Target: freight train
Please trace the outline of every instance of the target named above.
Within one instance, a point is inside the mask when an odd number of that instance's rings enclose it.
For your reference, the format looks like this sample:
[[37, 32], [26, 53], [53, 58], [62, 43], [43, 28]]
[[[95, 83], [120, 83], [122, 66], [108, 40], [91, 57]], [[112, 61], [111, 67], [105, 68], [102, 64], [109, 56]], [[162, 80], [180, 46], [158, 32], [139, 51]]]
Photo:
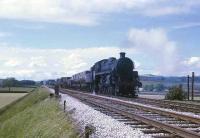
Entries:
[[130, 58], [126, 57], [124, 52], [120, 52], [120, 57], [121, 58], [117, 59], [113, 57], [96, 62], [91, 68], [90, 70], [82, 72], [75, 74], [71, 77], [64, 77], [56, 81], [59, 82], [59, 83], [61, 87], [66, 88], [77, 89], [86, 91], [90, 92], [94, 92], [98, 94], [112, 95], [119, 96], [132, 97], [136, 97], [136, 93], [141, 86], [142, 88], [142, 84], [139, 79], [138, 71], [135, 71], [135, 68], [134, 63]]

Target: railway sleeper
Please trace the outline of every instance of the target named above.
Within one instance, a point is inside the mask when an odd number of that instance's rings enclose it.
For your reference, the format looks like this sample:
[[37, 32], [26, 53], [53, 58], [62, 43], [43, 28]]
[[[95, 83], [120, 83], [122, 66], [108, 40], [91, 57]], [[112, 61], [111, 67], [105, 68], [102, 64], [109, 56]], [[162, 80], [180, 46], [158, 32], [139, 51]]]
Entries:
[[130, 125], [131, 127], [136, 128], [143, 128], [150, 129], [154, 127], [149, 125], [143, 124], [141, 125]]
[[155, 120], [162, 121], [178, 121], [174, 118], [165, 118], [161, 117], [163, 118], [158, 118]]
[[155, 116], [151, 115], [147, 115], [145, 116], [153, 119], [161, 118], [165, 118], [163, 116], [159, 115], [153, 115]]
[[124, 122], [133, 122], [128, 119], [117, 119], [117, 121]]
[[147, 130], [142, 130], [142, 132], [146, 134], [150, 134], [163, 133], [168, 133], [166, 131], [157, 129], [145, 129]]
[[139, 122], [126, 122], [124, 124], [132, 126], [131, 125], [133, 126], [136, 125], [143, 125], [145, 123]]
[[180, 121], [174, 120], [176, 121], [172, 120], [174, 121], [164, 121], [165, 123], [172, 124], [188, 124], [190, 122], [184, 121]]
[[179, 125], [176, 124], [175, 126], [178, 126], [182, 128], [199, 128], [199, 126], [194, 125], [190, 125], [192, 126], [186, 124], [184, 125], [181, 124]]
[[167, 134], [163, 135], [153, 135], [154, 138], [181, 138], [175, 135], [170, 134]]
[[144, 113], [139, 115], [148, 116], [159, 116], [157, 115], [161, 116], [159, 114], [151, 113]]
[[110, 116], [117, 120], [120, 119], [125, 119], [125, 117], [120, 115], [118, 116]]
[[200, 133], [200, 129], [194, 129], [196, 130], [191, 130], [198, 133]]

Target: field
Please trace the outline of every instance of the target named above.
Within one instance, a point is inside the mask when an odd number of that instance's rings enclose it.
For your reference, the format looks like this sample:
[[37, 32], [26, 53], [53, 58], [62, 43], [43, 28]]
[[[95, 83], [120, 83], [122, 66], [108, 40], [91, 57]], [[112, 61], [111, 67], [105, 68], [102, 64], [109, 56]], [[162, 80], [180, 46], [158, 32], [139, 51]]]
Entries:
[[29, 93], [22, 99], [16, 103], [11, 106], [9, 106], [6, 110], [0, 111], [0, 136], [3, 138], [12, 138], [10, 137], [16, 138], [29, 137], [34, 138], [32, 137], [53, 138], [73, 138], [78, 137], [78, 135], [72, 124], [70, 120], [66, 114], [60, 109], [58, 100], [57, 100], [53, 98], [49, 98], [49, 94], [48, 89], [44, 88], [37, 88], [33, 92]]
[[6, 105], [7, 105], [16, 100], [26, 95], [28, 93], [0, 93], [0, 108], [1, 108]]
[[154, 99], [164, 99], [165, 97], [165, 95], [153, 95], [143, 94], [139, 94], [139, 97], [143, 98]]
[[[181, 84], [182, 84], [183, 87], [187, 87], [187, 82], [183, 83], [175, 82], [171, 82], [157, 81], [142, 81], [143, 86], [146, 85], [154, 84], [152, 85], [161, 84], [162, 84], [167, 87], [177, 86]], [[199, 89], [200, 87], [200, 83], [196, 83], [195, 81], [194, 85], [194, 88]], [[190, 83], [190, 88], [191, 86], [191, 81]]]
[[[11, 87], [10, 90], [12, 92], [29, 92], [33, 90], [34, 88], [29, 87], [31, 88], [27, 87]], [[0, 93], [8, 92], [9, 90], [9, 88], [8, 87], [2, 88], [0, 86]]]
[[[157, 93], [149, 94], [145, 93], [147, 94], [139, 94], [139, 97], [143, 98], [154, 99], [165, 99], [165, 94], [161, 94]], [[189, 103], [189, 102], [193, 103], [194, 102], [200, 102], [200, 97], [194, 97], [194, 101], [189, 101], [185, 100], [185, 102]], [[152, 93], [151, 91], [150, 93]], [[181, 100], [180, 102], [182, 102]], [[191, 97], [190, 98], [191, 100]]]

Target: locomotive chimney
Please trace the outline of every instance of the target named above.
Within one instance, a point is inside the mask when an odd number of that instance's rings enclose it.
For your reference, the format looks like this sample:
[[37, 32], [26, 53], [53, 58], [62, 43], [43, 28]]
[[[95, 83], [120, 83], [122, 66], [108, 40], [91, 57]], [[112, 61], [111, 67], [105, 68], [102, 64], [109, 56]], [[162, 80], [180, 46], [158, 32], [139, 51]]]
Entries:
[[123, 52], [120, 52], [120, 58], [125, 58], [125, 54], [127, 53]]

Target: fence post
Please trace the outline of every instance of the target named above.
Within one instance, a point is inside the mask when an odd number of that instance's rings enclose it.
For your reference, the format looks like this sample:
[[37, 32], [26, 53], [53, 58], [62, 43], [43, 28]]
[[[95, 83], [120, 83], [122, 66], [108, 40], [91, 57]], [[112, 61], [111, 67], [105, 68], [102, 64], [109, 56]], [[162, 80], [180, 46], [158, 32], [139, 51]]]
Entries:
[[89, 137], [93, 132], [94, 134], [95, 129], [96, 128], [90, 125], [86, 125], [85, 128], [85, 138], [89, 138]]
[[64, 100], [64, 113], [66, 109], [66, 100]]

